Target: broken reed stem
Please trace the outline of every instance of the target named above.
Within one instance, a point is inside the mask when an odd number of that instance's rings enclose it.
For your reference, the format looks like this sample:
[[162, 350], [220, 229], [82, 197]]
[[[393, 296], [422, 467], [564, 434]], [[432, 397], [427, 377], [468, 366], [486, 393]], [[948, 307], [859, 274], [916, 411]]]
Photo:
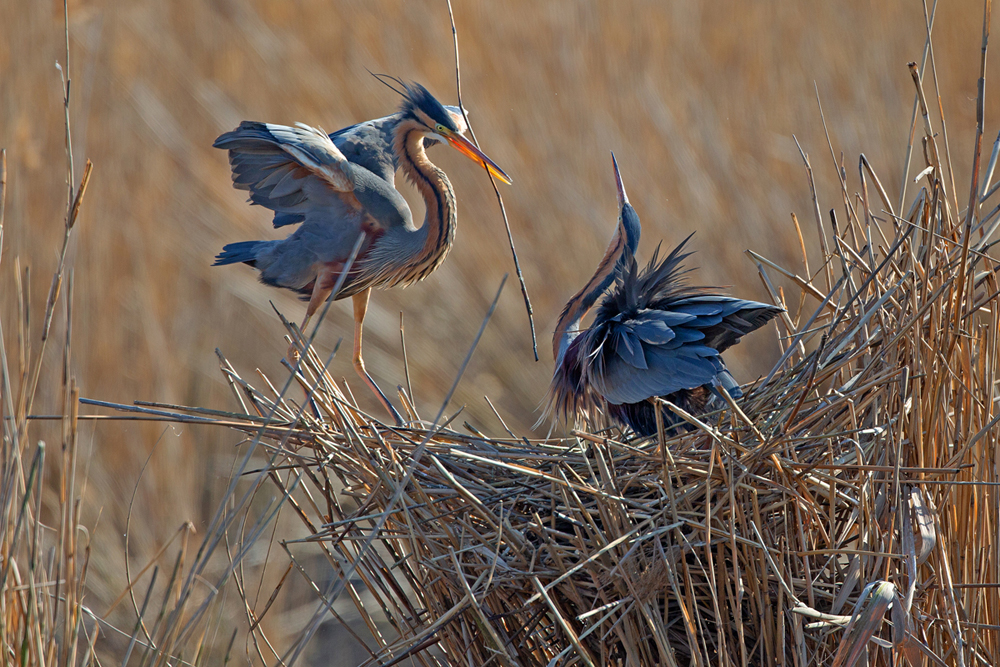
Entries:
[[[908, 140], [903, 167], [898, 209], [902, 210], [905, 200], [909, 177], [909, 173], [919, 108], [919, 93], [915, 93], [909, 128]], [[928, 58], [931, 45], [931, 38], [937, 7], [937, 0], [934, 0], [934, 5], [928, 17], [926, 0], [923, 1], [923, 8], [926, 29], [925, 41], [919, 68], [922, 72]]]
[[961, 304], [967, 281], [966, 270], [971, 240], [973, 223], [979, 210], [978, 188], [984, 117], [986, 68], [991, 12], [991, 0], [984, 0], [984, 19], [982, 38], [980, 68], [980, 76], [977, 83], [977, 95], [976, 114], [977, 120], [973, 154], [972, 182], [970, 188], [970, 195], [963, 236], [961, 261], [959, 273], [960, 279], [957, 285], [955, 302], [953, 326], [957, 332], [963, 309], [958, 306]]
[[[958, 190], [956, 186], [955, 177], [948, 136], [947, 120], [943, 108], [934, 52], [933, 40], [927, 39], [927, 51], [930, 62], [931, 70], [937, 102], [938, 117], [940, 120], [942, 129], [941, 133], [944, 143], [945, 154], [948, 170], [947, 175], [950, 186], [948, 190], [951, 196], [951, 203], [954, 207], [956, 217], [959, 213]], [[927, 13], [927, 2], [922, 0], [926, 30], [930, 31], [930, 25]]]
[[833, 278], [832, 269], [829, 264], [830, 253], [819, 204], [818, 196], [816, 190], [813, 172], [808, 156], [802, 148], [794, 134], [793, 137], [802, 158], [806, 168], [809, 186], [814, 206], [814, 211], [820, 245], [823, 255], [823, 264], [826, 277], [827, 291], [831, 290], [833, 282]]

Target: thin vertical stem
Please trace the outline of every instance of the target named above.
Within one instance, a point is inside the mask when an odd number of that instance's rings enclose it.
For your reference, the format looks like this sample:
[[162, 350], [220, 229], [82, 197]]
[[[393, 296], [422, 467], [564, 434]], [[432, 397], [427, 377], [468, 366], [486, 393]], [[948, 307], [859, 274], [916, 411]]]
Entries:
[[[504, 223], [510, 249], [512, 253], [516, 273], [527, 312], [532, 343], [532, 349], [535, 362], [539, 360], [537, 348], [537, 342], [533, 317], [533, 311], [514, 244], [511, 230], [502, 197], [492, 174], [487, 171], [498, 202]], [[479, 142], [469, 121], [465, 107], [462, 100], [458, 40], [451, 0], [447, 0], [447, 2], [453, 37], [455, 60], [456, 83], [458, 102], [466, 125], [475, 144], [479, 148]]]

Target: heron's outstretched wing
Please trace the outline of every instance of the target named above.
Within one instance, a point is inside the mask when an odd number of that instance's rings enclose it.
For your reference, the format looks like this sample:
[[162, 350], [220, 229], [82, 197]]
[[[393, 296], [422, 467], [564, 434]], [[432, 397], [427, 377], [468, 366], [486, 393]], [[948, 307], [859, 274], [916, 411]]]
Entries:
[[609, 322], [584, 334], [588, 339], [583, 345], [592, 350], [592, 364], [589, 371], [590, 378], [597, 391], [610, 403], [636, 403], [654, 396], [664, 396], [681, 390], [692, 389], [708, 384], [730, 384], [730, 378], [718, 350], [705, 344], [705, 329], [719, 324], [722, 318], [718, 313], [651, 310], [645, 309], [628, 318]]
[[781, 313], [783, 309], [777, 306], [720, 295], [706, 295], [689, 296], [671, 304], [671, 308], [685, 312], [714, 312], [721, 318], [718, 323], [705, 326], [702, 330], [705, 336], [704, 344], [722, 352], [739, 342], [742, 337], [761, 327]]
[[351, 163], [324, 132], [301, 124], [295, 127], [248, 121], [243, 121], [236, 130], [221, 135], [212, 145], [228, 150], [235, 188], [250, 191], [250, 202], [274, 210], [274, 227], [302, 222], [310, 219], [336, 224], [338, 220], [364, 217], [387, 229], [394, 226], [413, 226], [410, 211], [401, 195], [381, 178], [364, 167]]

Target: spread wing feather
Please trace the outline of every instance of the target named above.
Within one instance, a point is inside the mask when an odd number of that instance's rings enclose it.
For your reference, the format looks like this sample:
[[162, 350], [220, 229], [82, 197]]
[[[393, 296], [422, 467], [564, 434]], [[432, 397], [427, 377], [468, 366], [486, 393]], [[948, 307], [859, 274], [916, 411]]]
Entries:
[[244, 120], [236, 130], [222, 134], [212, 145], [229, 151], [234, 187], [248, 191], [251, 203], [268, 208], [275, 212], [273, 223], [275, 227], [313, 220], [327, 224], [334, 224], [347, 219], [354, 221], [361, 215], [383, 227], [404, 226], [412, 227], [412, 217], [404, 198], [382, 176], [348, 160], [330, 137], [321, 130], [302, 124], [293, 127]]
[[[589, 374], [596, 390], [610, 403], [637, 403], [653, 396], [659, 396], [714, 383], [716, 376], [726, 369], [717, 350], [703, 344], [704, 334], [692, 325], [699, 321], [695, 317], [682, 324], [664, 328], [658, 312], [648, 311], [625, 322], [616, 322], [603, 329], [592, 329], [584, 335], [588, 338], [595, 334], [615, 342], [611, 345], [603, 344], [596, 347]], [[654, 341], [647, 333], [654, 329], [658, 335]], [[586, 347], [590, 341], [586, 339], [581, 343]]]
[[640, 270], [633, 256], [622, 259], [615, 285], [603, 301], [593, 324], [580, 338], [580, 350], [591, 362], [586, 365], [588, 378], [598, 392], [611, 404], [637, 403], [654, 396], [662, 396], [703, 386], [723, 386], [732, 394], [740, 396], [739, 387], [726, 368], [720, 353], [739, 341], [742, 336], [760, 327], [782, 311], [778, 307], [706, 292], [703, 288], [687, 287], [681, 263], [685, 257], [682, 243], [660, 262], [656, 252], [648, 266]]
[[716, 303], [720, 308], [718, 322], [701, 327], [705, 336], [706, 344], [722, 352], [739, 342], [742, 337], [761, 327], [782, 312], [782, 309], [776, 306], [748, 300], [716, 295], [693, 295], [672, 307], [689, 312], [690, 308]]

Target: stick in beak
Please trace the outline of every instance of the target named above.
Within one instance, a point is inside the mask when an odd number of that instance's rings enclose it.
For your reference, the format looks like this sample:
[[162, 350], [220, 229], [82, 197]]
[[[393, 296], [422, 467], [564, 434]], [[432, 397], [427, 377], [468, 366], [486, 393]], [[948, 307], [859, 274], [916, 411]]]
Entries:
[[454, 148], [469, 158], [480, 164], [486, 169], [495, 177], [507, 184], [511, 184], [511, 180], [503, 170], [494, 162], [473, 144], [463, 136], [457, 133], [449, 133], [445, 137]]

